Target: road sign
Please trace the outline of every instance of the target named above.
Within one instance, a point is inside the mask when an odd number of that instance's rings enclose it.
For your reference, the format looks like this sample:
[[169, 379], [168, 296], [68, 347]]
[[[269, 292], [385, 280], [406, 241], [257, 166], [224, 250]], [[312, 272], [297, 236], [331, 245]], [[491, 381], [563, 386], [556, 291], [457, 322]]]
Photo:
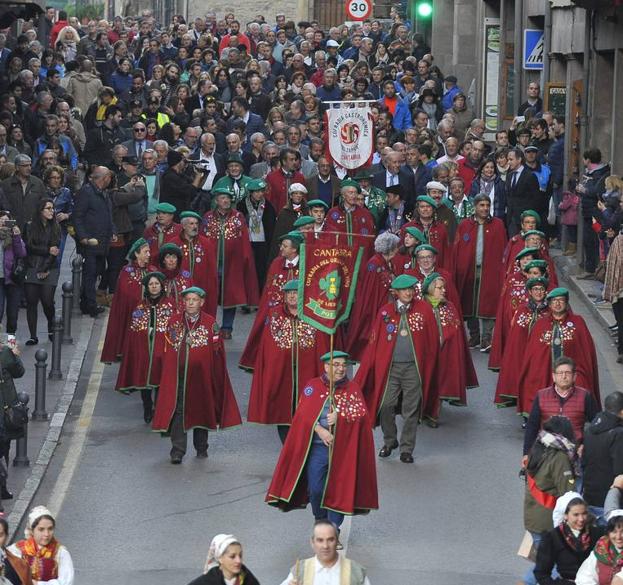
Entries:
[[372, 8], [372, 0], [346, 0], [346, 12], [348, 17], [352, 20], [363, 20], [371, 16]]
[[530, 29], [524, 29], [523, 60], [523, 68], [527, 70], [543, 70], [544, 48], [544, 33], [542, 30]]

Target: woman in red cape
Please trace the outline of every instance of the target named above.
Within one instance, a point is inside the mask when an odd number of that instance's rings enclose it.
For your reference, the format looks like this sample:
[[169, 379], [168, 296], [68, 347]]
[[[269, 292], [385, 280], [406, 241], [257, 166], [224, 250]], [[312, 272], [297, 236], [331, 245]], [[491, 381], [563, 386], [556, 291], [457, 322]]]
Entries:
[[[378, 495], [372, 426], [360, 388], [355, 382], [344, 377], [335, 381], [333, 399], [336, 423], [323, 431], [332, 433], [332, 442], [328, 449], [328, 465], [325, 472], [324, 489], [310, 495], [316, 519], [324, 516], [340, 524], [342, 515], [364, 514], [378, 507]], [[316, 428], [321, 420], [326, 409], [332, 410], [330, 397], [329, 380], [326, 373], [322, 377], [312, 379], [305, 385], [287, 438], [278, 460], [266, 498], [268, 504], [286, 511], [298, 508], [305, 508], [310, 500], [308, 477], [311, 455], [314, 450], [323, 450], [324, 443], [318, 443]], [[347, 354], [335, 351], [333, 360], [338, 361], [338, 356]]]
[[446, 401], [453, 405], [462, 406], [467, 406], [466, 388], [478, 387], [478, 380], [467, 344], [465, 329], [462, 317], [452, 302], [446, 300], [445, 295], [447, 280], [438, 273], [433, 273], [423, 280], [421, 287], [424, 299], [432, 305], [441, 341], [440, 351], [443, 356], [441, 365], [437, 369], [436, 383], [438, 398], [424, 408], [433, 420], [438, 420], [440, 411], [440, 401]]
[[529, 335], [536, 322], [548, 313], [548, 307], [545, 299], [548, 283], [547, 278], [540, 277], [530, 278], [526, 283], [529, 299], [516, 310], [510, 325], [507, 340], [504, 347], [494, 401], [497, 407], [509, 407], [515, 405], [519, 394], [519, 380], [521, 368], [523, 363], [522, 357], [526, 351]]
[[[549, 276], [550, 286], [555, 289], [558, 285], [557, 275], [554, 263], [550, 255], [545, 234], [537, 230], [527, 230], [521, 234], [519, 240], [507, 250], [508, 254], [515, 252], [515, 256], [511, 257], [516, 259], [516, 255], [524, 248], [536, 248], [539, 253], [539, 257], [547, 262], [547, 268]], [[511, 259], [505, 258], [505, 266], [506, 274], [509, 275], [519, 270], [517, 264]]]
[[115, 294], [110, 309], [105, 340], [100, 360], [104, 363], [111, 363], [120, 360], [122, 356], [124, 341], [131, 317], [132, 312], [142, 299], [143, 293], [143, 287], [142, 280], [149, 271], [150, 249], [146, 240], [140, 238], [133, 244], [128, 253], [129, 264], [122, 269], [119, 277]]
[[523, 355], [523, 363], [519, 379], [519, 392], [517, 404], [517, 412], [524, 416], [528, 416], [532, 407], [532, 403], [537, 391], [551, 385], [552, 360], [563, 355], [572, 358], [576, 364], [576, 385], [584, 388], [592, 394], [597, 404], [601, 405], [599, 388], [598, 367], [595, 346], [590, 332], [583, 318], [572, 312], [568, 305], [568, 291], [562, 287], [551, 291], [547, 296], [550, 311], [546, 316], [538, 321], [529, 335], [526, 350]]
[[181, 268], [182, 256], [182, 250], [175, 244], [169, 242], [161, 247], [159, 253], [159, 265], [161, 272], [165, 275], [164, 288], [165, 296], [171, 299], [178, 311], [183, 310], [183, 303], [182, 292], [193, 285], [190, 272]]
[[390, 295], [389, 289], [392, 281], [399, 272], [395, 267], [394, 260], [398, 247], [399, 237], [389, 232], [385, 232], [376, 238], [374, 245], [376, 253], [370, 258], [365, 269], [358, 282], [355, 299], [349, 319], [346, 337], [348, 352], [354, 361], [360, 361], [367, 345], [370, 332], [379, 309], [389, 301]]
[[144, 298], [137, 306], [132, 313], [128, 331], [124, 337], [124, 352], [116, 383], [115, 390], [127, 394], [140, 389], [144, 408], [144, 419], [146, 423], [151, 422], [153, 414], [152, 390], [159, 387], [162, 368], [162, 358], [165, 340], [164, 335], [168, 322], [177, 309], [172, 301], [163, 295], [164, 275], [158, 272], [149, 272], [143, 280]]
[[509, 239], [505, 248], [503, 258], [503, 262], [506, 272], [509, 265], [512, 266], [515, 257], [518, 252], [526, 246], [523, 238], [523, 234], [528, 231], [538, 229], [541, 221], [540, 216], [536, 211], [528, 209], [521, 213], [520, 219], [521, 225], [521, 231], [513, 236]]

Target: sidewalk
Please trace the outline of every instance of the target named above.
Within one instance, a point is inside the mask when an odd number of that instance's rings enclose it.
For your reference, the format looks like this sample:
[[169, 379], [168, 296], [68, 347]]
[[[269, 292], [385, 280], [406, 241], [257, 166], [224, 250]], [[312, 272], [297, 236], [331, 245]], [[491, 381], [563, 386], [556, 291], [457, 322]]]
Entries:
[[[8, 488], [14, 495], [14, 500], [3, 500], [4, 514], [8, 521], [13, 537], [23, 517], [28, 511], [59, 440], [66, 416], [72, 401], [93, 328], [93, 320], [90, 316], [72, 315], [72, 344], [64, 344], [61, 348], [61, 370], [63, 378], [57, 381], [47, 379], [52, 363], [52, 342], [48, 341], [47, 322], [40, 307], [38, 322], [39, 345], [27, 347], [24, 342], [30, 337], [27, 326], [25, 309], [20, 309], [18, 321], [17, 342], [22, 352], [21, 357], [26, 371], [23, 377], [15, 381], [17, 392], [27, 392], [30, 398], [29, 405], [31, 414], [35, 408], [35, 354], [40, 348], [48, 352], [46, 376], [46, 410], [49, 415], [48, 421], [29, 421], [28, 430], [28, 457], [31, 464], [27, 467], [14, 467], [13, 462], [15, 455], [15, 441], [12, 442], [11, 454], [8, 467], [9, 475], [7, 484]], [[56, 297], [57, 316], [62, 314], [62, 283], [72, 280], [71, 263], [75, 256], [75, 249], [72, 238], [68, 238], [63, 258]]]

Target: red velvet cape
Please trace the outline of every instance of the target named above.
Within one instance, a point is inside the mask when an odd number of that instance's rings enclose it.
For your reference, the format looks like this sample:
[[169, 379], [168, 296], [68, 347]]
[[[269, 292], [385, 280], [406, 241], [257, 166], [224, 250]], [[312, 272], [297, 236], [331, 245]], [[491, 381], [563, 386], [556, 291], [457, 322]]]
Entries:
[[194, 284], [190, 276], [190, 272], [179, 268], [172, 271], [164, 269], [159, 270], [165, 275], [164, 289], [166, 297], [171, 299], [179, 312], [184, 310], [183, 298], [181, 292]]
[[523, 356], [526, 351], [530, 331], [538, 320], [549, 314], [547, 307], [535, 313], [527, 303], [523, 303], [515, 312], [510, 325], [501, 360], [494, 401], [497, 407], [507, 407], [516, 404], [519, 388], [519, 379], [521, 368], [523, 364]]
[[[515, 260], [517, 254], [526, 247], [521, 234], [517, 234], [510, 238], [505, 249], [503, 259], [506, 275], [518, 270]], [[549, 253], [549, 248], [546, 242], [542, 242], [539, 252], [539, 258], [545, 260], [548, 266], [548, 278], [550, 287], [555, 289], [558, 285], [558, 280], [555, 265]]]
[[[545, 318], [539, 320], [533, 328], [529, 336], [519, 379], [519, 392], [517, 404], [518, 413], [528, 415], [531, 410], [533, 400], [538, 390], [552, 384], [552, 366], [551, 333], [553, 325], [553, 318], [550, 312]], [[595, 347], [591, 334], [582, 317], [569, 311], [561, 322], [563, 331], [563, 355], [570, 357], [575, 361], [577, 374], [576, 385], [584, 388], [592, 394], [597, 404], [601, 405], [599, 388], [598, 367]]]
[[216, 316], [218, 297], [218, 277], [216, 261], [216, 252], [214, 248], [214, 242], [201, 235], [196, 236], [191, 247], [188, 241], [180, 235], [171, 241], [182, 250], [181, 270], [189, 273], [194, 286], [202, 287], [206, 294], [203, 310], [214, 317]]
[[[243, 215], [236, 210], [232, 210], [227, 214], [225, 222], [220, 221], [218, 211], [208, 211], [204, 216], [202, 227], [203, 232], [212, 242], [217, 260], [217, 269], [222, 269], [223, 273], [220, 284], [219, 297], [219, 303], [225, 308], [231, 308], [239, 306], [257, 306], [259, 298], [258, 284], [253, 255], [247, 226]], [[219, 254], [223, 265], [219, 262]]]
[[106, 334], [101, 356], [101, 362], [110, 363], [120, 360], [123, 352], [124, 341], [128, 328], [133, 310], [141, 301], [143, 297], [143, 289], [142, 280], [147, 273], [156, 269], [152, 267], [140, 268], [135, 261], [123, 267], [119, 275], [109, 314]]
[[[455, 309], [459, 312], [459, 315], [462, 320], [461, 300], [453, 278], [450, 272], [442, 268], [435, 268], [434, 271], [444, 278], [446, 285], [446, 299], [453, 304]], [[415, 287], [417, 294], [421, 299], [421, 285], [425, 277], [421, 271], [419, 266], [416, 262], [415, 268], [406, 268], [403, 273], [412, 276], [418, 279], [418, 283]]]
[[[362, 388], [369, 412], [376, 420], [385, 395], [392, 362], [392, 357], [398, 334], [399, 315], [395, 302], [384, 305], [377, 314], [371, 336], [355, 379]], [[439, 396], [435, 378], [438, 357], [440, 352], [440, 339], [436, 321], [432, 308], [426, 301], [413, 299], [407, 314], [417, 365], [422, 384], [422, 411], [424, 416], [433, 416], [434, 412], [428, 408], [437, 401]]]
[[495, 318], [504, 278], [502, 259], [503, 251], [506, 244], [506, 231], [503, 222], [497, 218], [489, 218], [484, 227], [484, 244], [481, 274], [480, 291], [475, 291], [476, 251], [478, 224], [474, 218], [467, 218], [460, 223], [455, 237], [455, 279], [457, 288], [461, 295], [463, 317]]
[[364, 260], [370, 257], [374, 252], [374, 237], [376, 230], [374, 218], [369, 210], [364, 207], [356, 207], [349, 215], [345, 210], [342, 205], [331, 208], [327, 213], [325, 223], [323, 227], [323, 232], [335, 232], [357, 234], [363, 237], [349, 236], [348, 241], [350, 245], [356, 244], [364, 248]]
[[181, 224], [173, 223], [168, 227], [163, 230], [156, 221], [153, 225], [145, 229], [143, 237], [149, 243], [152, 262], [156, 262], [160, 247], [165, 244], [171, 242], [178, 237], [182, 230]]
[[454, 274], [454, 257], [452, 247], [449, 241], [449, 237], [446, 226], [440, 221], [434, 220], [427, 231], [419, 219], [415, 219], [402, 226], [400, 233], [401, 242], [404, 242], [404, 236], [407, 227], [415, 227], [427, 235], [429, 244], [433, 246], [438, 252], [437, 256], [436, 265], [440, 268], [447, 270], [450, 274]]
[[247, 338], [244, 350], [239, 361], [239, 367], [252, 371], [255, 366], [257, 354], [268, 314], [271, 309], [281, 306], [284, 302], [283, 285], [290, 280], [299, 278], [299, 268], [298, 259], [295, 266], [287, 267], [287, 260], [280, 256], [271, 262], [267, 274], [264, 288], [260, 299], [257, 313], [252, 327]]
[[360, 361], [367, 346], [370, 333], [376, 316], [380, 308], [391, 300], [389, 289], [392, 281], [397, 274], [393, 259], [388, 262], [378, 253], [370, 258], [365, 269], [360, 274], [355, 299], [348, 322], [346, 348], [352, 360]]
[[305, 382], [322, 374], [324, 370], [320, 359], [330, 348], [329, 336], [288, 314], [284, 305], [271, 309], [266, 319], [258, 350], [250, 393], [247, 419], [250, 423], [289, 425]]
[[[128, 331], [124, 337], [124, 345], [123, 356], [117, 379], [115, 390], [125, 393], [146, 388], [159, 387], [162, 369], [162, 358], [164, 350], [166, 328], [170, 319], [176, 311], [176, 307], [170, 298], [162, 297], [155, 306], [144, 299], [132, 312]], [[155, 327], [150, 329], [149, 324], [153, 317], [155, 321]]]
[[188, 334], [184, 314], [177, 314], [172, 317], [167, 327], [161, 380], [152, 427], [154, 431], [168, 433], [175, 410], [178, 390], [184, 391], [184, 430], [203, 428], [212, 430], [240, 425], [242, 421], [226, 367], [225, 352], [215, 319], [202, 311], [197, 322]]
[[[334, 398], [338, 411], [338, 419], [333, 431], [334, 441], [329, 453], [329, 465], [322, 506], [344, 514], [364, 514], [378, 507], [378, 497], [374, 446], [371, 423], [361, 391], [356, 382], [349, 381], [335, 389]], [[306, 383], [288, 435], [276, 466], [266, 498], [267, 503], [287, 511], [293, 509], [306, 507], [308, 500], [305, 466], [314, 434], [314, 428], [329, 397], [329, 388], [322, 378], [315, 378]]]

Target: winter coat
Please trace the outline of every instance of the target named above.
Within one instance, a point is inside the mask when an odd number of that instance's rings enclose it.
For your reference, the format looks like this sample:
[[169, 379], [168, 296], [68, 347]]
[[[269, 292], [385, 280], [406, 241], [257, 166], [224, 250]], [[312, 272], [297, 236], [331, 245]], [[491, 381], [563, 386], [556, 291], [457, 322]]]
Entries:
[[90, 246], [86, 248], [98, 255], [106, 255], [112, 237], [116, 232], [112, 217], [112, 206], [110, 198], [106, 192], [98, 190], [91, 182], [86, 182], [76, 196], [72, 218], [76, 234], [76, 240], [79, 241], [85, 238], [94, 238], [98, 240], [98, 246]]
[[40, 199], [46, 197], [46, 189], [44, 183], [38, 178], [31, 175], [29, 179], [25, 194], [22, 188], [22, 184], [16, 176], [9, 177], [0, 183], [0, 187], [3, 193], [2, 204], [2, 208], [10, 211], [13, 218], [15, 219], [20, 230], [24, 230], [24, 225], [33, 217]]
[[3, 253], [4, 285], [13, 284], [12, 277], [17, 259], [25, 258], [27, 254], [26, 247], [21, 235], [12, 235], [12, 244], [4, 248]]
[[99, 90], [102, 88], [102, 83], [96, 74], [89, 72], [79, 72], [70, 80], [67, 86], [67, 92], [73, 96], [75, 104], [80, 110], [84, 114], [87, 110], [90, 104], [97, 98]]
[[563, 199], [559, 205], [559, 209], [561, 212], [561, 221], [562, 225], [573, 226], [577, 226], [578, 214], [578, 209], [580, 201], [580, 198], [575, 192], [563, 192]]
[[586, 180], [583, 183], [585, 190], [582, 194], [581, 202], [582, 208], [582, 215], [584, 219], [590, 219], [598, 212], [597, 203], [599, 198], [605, 190], [605, 180], [611, 173], [610, 165], [606, 163], [599, 166], [585, 173]]

